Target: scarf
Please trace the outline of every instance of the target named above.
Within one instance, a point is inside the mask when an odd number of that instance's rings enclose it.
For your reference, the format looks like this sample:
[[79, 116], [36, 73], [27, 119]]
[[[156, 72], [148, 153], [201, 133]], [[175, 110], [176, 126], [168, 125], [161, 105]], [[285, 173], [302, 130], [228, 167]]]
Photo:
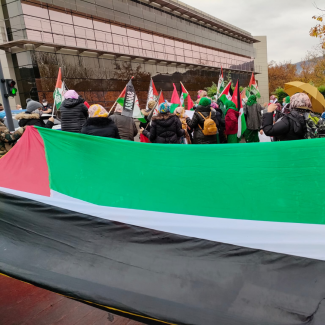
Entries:
[[251, 95], [248, 99], [247, 103], [245, 104], [248, 106], [252, 106], [257, 103], [257, 99], [255, 95]]

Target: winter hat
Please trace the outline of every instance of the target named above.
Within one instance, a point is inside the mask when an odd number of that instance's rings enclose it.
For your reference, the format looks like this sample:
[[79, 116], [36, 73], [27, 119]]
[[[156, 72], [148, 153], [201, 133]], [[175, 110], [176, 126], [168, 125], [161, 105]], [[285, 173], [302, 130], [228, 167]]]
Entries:
[[93, 104], [95, 105], [90, 106], [89, 111], [88, 109], [90, 119], [91, 118], [96, 117], [108, 117], [108, 112], [102, 106], [98, 104]]
[[325, 111], [323, 114], [322, 112], [321, 118], [324, 119], [325, 119]]
[[287, 96], [285, 99], [285, 103], [287, 104], [290, 103], [290, 96]]
[[303, 93], [298, 93], [294, 95], [290, 98], [291, 109], [293, 109], [297, 108], [310, 110], [312, 109], [312, 104], [307, 94]]
[[170, 108], [167, 102], [165, 102], [161, 104], [159, 108], [159, 113], [164, 114], [168, 113], [170, 112]]
[[28, 113], [32, 113], [37, 110], [41, 108], [42, 108], [42, 104], [36, 101], [30, 100], [27, 103], [26, 112]]
[[90, 106], [88, 102], [86, 101], [85, 100], [84, 104], [89, 110]]
[[218, 104], [214, 102], [212, 102], [211, 105], [212, 108], [217, 109], [219, 108]]
[[211, 104], [211, 99], [210, 99], [206, 97], [202, 97], [199, 102], [199, 105], [202, 106], [210, 106]]
[[66, 99], [78, 99], [79, 97], [78, 93], [74, 90], [67, 90], [69, 91], [65, 92], [64, 97]]

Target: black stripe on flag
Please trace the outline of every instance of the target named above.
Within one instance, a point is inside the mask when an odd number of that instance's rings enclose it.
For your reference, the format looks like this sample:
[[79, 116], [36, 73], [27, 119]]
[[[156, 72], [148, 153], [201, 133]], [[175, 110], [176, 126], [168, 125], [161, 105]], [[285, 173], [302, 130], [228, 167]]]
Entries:
[[95, 305], [100, 308], [114, 308], [111, 312], [149, 324], [159, 323], [158, 320], [173, 324], [232, 325], [324, 325], [325, 316], [325, 262], [246, 248], [166, 233], [106, 220], [70, 211], [0, 192], [0, 272], [41, 287]]

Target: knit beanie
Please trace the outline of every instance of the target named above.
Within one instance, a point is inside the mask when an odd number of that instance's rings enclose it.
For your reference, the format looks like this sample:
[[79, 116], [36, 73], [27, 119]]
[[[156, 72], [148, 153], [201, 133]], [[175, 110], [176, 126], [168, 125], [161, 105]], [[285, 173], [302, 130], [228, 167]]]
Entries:
[[167, 102], [165, 102], [161, 104], [159, 108], [159, 113], [164, 114], [168, 113], [170, 112], [170, 108]]
[[180, 106], [176, 108], [174, 112], [174, 114], [178, 116], [179, 117], [183, 117], [183, 116], [185, 112], [184, 108], [181, 106]]
[[202, 97], [199, 102], [199, 105], [202, 106], [210, 106], [211, 104], [211, 99], [210, 99], [206, 97]]
[[290, 103], [290, 96], [287, 96], [285, 99], [285, 103], [287, 104]]
[[105, 108], [98, 104], [93, 104], [95, 105], [90, 106], [89, 111], [88, 109], [90, 119], [91, 118], [96, 117], [106, 117], [108, 116], [108, 112], [105, 109]]
[[34, 111], [39, 109], [42, 108], [42, 104], [36, 101], [32, 100], [31, 100], [27, 102], [26, 112], [29, 113], [33, 113]]

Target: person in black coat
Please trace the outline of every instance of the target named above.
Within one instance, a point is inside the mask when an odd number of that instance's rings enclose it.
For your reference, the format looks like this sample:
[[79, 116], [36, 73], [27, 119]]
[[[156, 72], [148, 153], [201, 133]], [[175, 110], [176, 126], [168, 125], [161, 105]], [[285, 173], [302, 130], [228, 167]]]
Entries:
[[61, 130], [64, 131], [71, 132], [80, 133], [83, 126], [88, 116], [88, 109], [84, 103], [86, 101], [81, 97], [73, 90], [68, 90], [64, 95], [65, 99], [62, 103], [60, 107], [61, 121]]
[[81, 133], [91, 135], [103, 137], [113, 138], [120, 139], [118, 129], [114, 122], [108, 116], [108, 112], [100, 105], [96, 104], [89, 107], [89, 117], [82, 128]]
[[49, 118], [49, 119], [45, 125], [44, 121], [41, 119], [42, 105], [42, 104], [36, 101], [34, 101], [28, 98], [27, 103], [26, 111], [18, 114], [14, 118], [19, 121], [18, 123], [20, 127], [31, 126], [36, 126], [40, 127], [49, 128], [51, 129], [54, 125], [54, 119], [53, 117]]
[[182, 125], [179, 119], [176, 115], [170, 113], [170, 109], [168, 103], [162, 103], [159, 108], [159, 114], [153, 117], [150, 132], [141, 128], [139, 133], [143, 133], [150, 141], [154, 143], [175, 144], [179, 144], [181, 137], [185, 135], [185, 130], [182, 129]]
[[[211, 135], [205, 136], [202, 131], [204, 127], [204, 123], [205, 119], [201, 115], [201, 114], [206, 118], [211, 115], [211, 119], [215, 122], [217, 127], [219, 127], [219, 122], [217, 118], [217, 114], [216, 110], [210, 108], [211, 103], [211, 99], [204, 97], [200, 99], [199, 104], [196, 109], [192, 119], [187, 117], [186, 122], [189, 127], [194, 130], [193, 140], [193, 144], [216, 144], [218, 143], [217, 139], [217, 135]], [[218, 111], [218, 116], [221, 121], [221, 116]]]
[[264, 133], [268, 136], [277, 137], [277, 140], [281, 141], [285, 141], [296, 140], [304, 139], [307, 132], [306, 120], [304, 116], [305, 114], [310, 112], [312, 107], [311, 101], [307, 95], [303, 93], [299, 93], [292, 96], [291, 101], [291, 112], [273, 123], [273, 113], [277, 108], [277, 104], [269, 104], [267, 111], [263, 116], [263, 121], [262, 126]]

